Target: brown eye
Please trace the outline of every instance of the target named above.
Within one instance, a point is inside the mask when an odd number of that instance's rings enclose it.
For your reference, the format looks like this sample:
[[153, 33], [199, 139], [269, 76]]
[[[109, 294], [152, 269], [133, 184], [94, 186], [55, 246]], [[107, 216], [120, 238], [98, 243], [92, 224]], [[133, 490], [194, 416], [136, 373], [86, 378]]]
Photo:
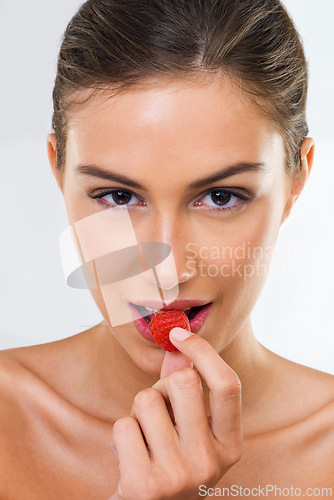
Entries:
[[133, 207], [146, 206], [145, 202], [132, 192], [132, 191], [118, 188], [120, 189], [110, 189], [102, 191], [89, 195], [89, 197], [101, 204], [107, 205], [110, 207]]
[[219, 188], [215, 188], [207, 191], [205, 196], [200, 199], [201, 200], [196, 201], [195, 206], [208, 209], [224, 212], [232, 211], [240, 208], [245, 205], [251, 200], [251, 196], [248, 196], [231, 191], [227, 189]]
[[216, 191], [211, 193], [211, 197], [213, 202], [219, 206], [222, 206], [228, 203], [231, 199], [233, 195], [230, 193], [222, 191]]
[[111, 194], [114, 202], [119, 205], [128, 204], [130, 201], [132, 197], [132, 195], [130, 192], [119, 190], [115, 191]]

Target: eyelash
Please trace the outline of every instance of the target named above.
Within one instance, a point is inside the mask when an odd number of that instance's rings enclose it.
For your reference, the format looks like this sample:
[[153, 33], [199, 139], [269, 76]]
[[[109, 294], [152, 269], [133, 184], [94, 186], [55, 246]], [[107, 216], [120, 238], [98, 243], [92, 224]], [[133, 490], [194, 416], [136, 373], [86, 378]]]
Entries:
[[[247, 202], [251, 200], [251, 196], [241, 194], [230, 188], [211, 188], [202, 194], [202, 198], [214, 193], [223, 193], [227, 195], [231, 195], [240, 201], [231, 207], [221, 206], [222, 207], [217, 206], [213, 208], [207, 209], [211, 211], [221, 212], [234, 211]], [[123, 204], [116, 204], [113, 206], [108, 202], [102, 199], [105, 197], [112, 194], [121, 192], [138, 198], [132, 191], [125, 189], [120, 189], [116, 188], [114, 189], [110, 189], [93, 194], [89, 195], [89, 197], [95, 200], [100, 204], [106, 205], [113, 208], [122, 207], [130, 207], [133, 205]], [[231, 201], [230, 199], [228, 203]]]

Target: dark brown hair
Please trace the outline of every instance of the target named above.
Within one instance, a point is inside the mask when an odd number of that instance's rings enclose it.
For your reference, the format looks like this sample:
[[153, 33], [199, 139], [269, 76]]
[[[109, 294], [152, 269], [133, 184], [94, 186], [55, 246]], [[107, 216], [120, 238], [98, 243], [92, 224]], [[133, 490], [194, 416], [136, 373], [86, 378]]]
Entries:
[[68, 25], [64, 34], [58, 58], [57, 72], [53, 93], [54, 110], [52, 123], [57, 139], [57, 168], [62, 169], [65, 163], [67, 125], [70, 111], [84, 100], [77, 99], [83, 89], [89, 89], [88, 99], [97, 89], [115, 93], [124, 91], [148, 79], [163, 76], [174, 78], [205, 76], [221, 74], [230, 76], [252, 95], [256, 102], [275, 123], [285, 141], [287, 170], [292, 174], [300, 166], [300, 146], [308, 131], [305, 115], [307, 91], [307, 66], [301, 41], [292, 21], [279, 0], [87, 0], [80, 8]]

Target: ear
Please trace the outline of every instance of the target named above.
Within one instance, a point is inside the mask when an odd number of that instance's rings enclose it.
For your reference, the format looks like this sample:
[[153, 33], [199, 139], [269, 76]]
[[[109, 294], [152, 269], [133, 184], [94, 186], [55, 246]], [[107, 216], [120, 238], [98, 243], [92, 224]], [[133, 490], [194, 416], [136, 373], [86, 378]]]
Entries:
[[57, 141], [56, 136], [54, 133], [50, 133], [47, 138], [47, 152], [50, 165], [54, 176], [60, 189], [62, 190], [62, 177], [57, 164]]
[[315, 144], [313, 138], [307, 137], [303, 142], [300, 149], [301, 157], [301, 170], [290, 176], [290, 180], [286, 203], [282, 219], [281, 224], [286, 220], [290, 213], [292, 208], [302, 191], [310, 174], [313, 164]]

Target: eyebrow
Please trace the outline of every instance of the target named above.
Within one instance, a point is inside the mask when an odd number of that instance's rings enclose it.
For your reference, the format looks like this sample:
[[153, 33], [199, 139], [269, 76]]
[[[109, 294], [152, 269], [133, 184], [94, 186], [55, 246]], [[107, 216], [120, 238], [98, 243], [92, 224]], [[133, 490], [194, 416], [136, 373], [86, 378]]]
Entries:
[[[252, 171], [255, 172], [264, 172], [267, 168], [266, 164], [262, 162], [260, 163], [247, 163], [242, 162], [231, 166], [215, 173], [205, 178], [191, 182], [188, 186], [189, 189], [196, 189], [201, 188], [209, 184], [217, 181], [240, 173]], [[139, 183], [126, 176], [103, 169], [95, 165], [78, 165], [75, 170], [80, 174], [120, 183], [125, 184], [136, 189], [147, 191], [147, 189]]]

